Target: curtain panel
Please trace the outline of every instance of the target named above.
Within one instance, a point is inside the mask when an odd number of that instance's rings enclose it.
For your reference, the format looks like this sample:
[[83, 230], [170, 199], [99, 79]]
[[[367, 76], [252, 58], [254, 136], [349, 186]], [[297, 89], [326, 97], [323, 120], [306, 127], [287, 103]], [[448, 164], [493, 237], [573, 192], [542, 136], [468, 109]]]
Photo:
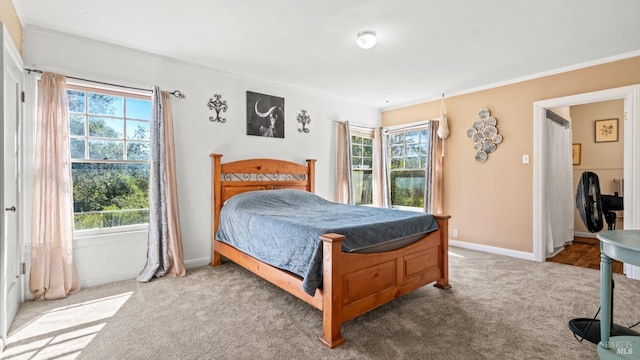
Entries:
[[148, 282], [154, 277], [168, 276], [183, 276], [187, 273], [184, 265], [181, 233], [179, 219], [176, 173], [172, 112], [168, 92], [162, 91], [156, 85], [153, 92], [153, 97], [151, 131], [151, 159], [149, 201], [149, 228], [147, 258], [146, 266], [138, 276], [137, 281]]
[[392, 208], [391, 197], [391, 187], [390, 161], [391, 157], [389, 147], [389, 134], [387, 130], [381, 129], [381, 151], [382, 155], [381, 162], [381, 173], [382, 195], [382, 207], [387, 208]]
[[372, 172], [373, 182], [373, 205], [376, 207], [384, 207], [384, 190], [385, 192], [384, 173], [383, 148], [384, 146], [382, 132], [382, 128], [375, 128], [373, 131], [373, 168]]
[[[444, 146], [444, 139], [439, 138], [438, 132], [440, 124], [436, 121], [431, 121], [431, 160], [429, 177], [425, 183], [431, 186], [429, 191], [425, 191], [425, 194], [429, 194], [429, 207], [424, 210], [427, 212], [433, 214], [443, 214], [443, 168]], [[425, 200], [425, 206], [427, 203]]]
[[38, 93], [34, 166], [31, 230], [31, 259], [29, 288], [34, 300], [57, 299], [76, 293], [81, 289], [73, 257], [73, 200], [72, 195], [68, 103], [65, 75], [44, 72], [38, 83]]
[[337, 183], [337, 192], [336, 196], [337, 202], [348, 204], [354, 204], [352, 173], [351, 144], [351, 135], [348, 121], [337, 123], [337, 167], [336, 171]]

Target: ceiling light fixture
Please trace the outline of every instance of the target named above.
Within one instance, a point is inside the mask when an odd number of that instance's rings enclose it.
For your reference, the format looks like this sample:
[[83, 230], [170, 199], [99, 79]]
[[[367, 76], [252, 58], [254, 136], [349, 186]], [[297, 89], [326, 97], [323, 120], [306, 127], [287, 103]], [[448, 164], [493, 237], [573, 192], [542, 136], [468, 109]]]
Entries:
[[376, 32], [372, 30], [365, 30], [358, 33], [357, 36], [356, 42], [359, 47], [363, 49], [369, 49], [373, 47], [377, 42]]

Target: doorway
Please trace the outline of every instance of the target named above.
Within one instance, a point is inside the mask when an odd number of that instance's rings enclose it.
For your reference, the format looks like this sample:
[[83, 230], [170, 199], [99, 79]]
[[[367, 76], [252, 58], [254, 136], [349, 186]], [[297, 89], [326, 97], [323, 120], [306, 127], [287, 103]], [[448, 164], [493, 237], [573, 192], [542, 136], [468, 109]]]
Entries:
[[[548, 139], [544, 132], [544, 127], [547, 109], [618, 99], [624, 100], [624, 119], [620, 119], [620, 126], [624, 126], [624, 168], [623, 172], [625, 181], [623, 186], [624, 198], [623, 224], [624, 228], [640, 228], [640, 219], [636, 219], [640, 213], [640, 180], [636, 175], [640, 169], [640, 85], [624, 87], [534, 102], [534, 158], [533, 225], [533, 239], [534, 259], [541, 262], [545, 261], [546, 245], [544, 234], [548, 231], [545, 221], [546, 215], [546, 205], [543, 196], [549, 185], [544, 176], [544, 164]], [[636, 279], [640, 278], [640, 269], [625, 264], [625, 272], [627, 276]]]

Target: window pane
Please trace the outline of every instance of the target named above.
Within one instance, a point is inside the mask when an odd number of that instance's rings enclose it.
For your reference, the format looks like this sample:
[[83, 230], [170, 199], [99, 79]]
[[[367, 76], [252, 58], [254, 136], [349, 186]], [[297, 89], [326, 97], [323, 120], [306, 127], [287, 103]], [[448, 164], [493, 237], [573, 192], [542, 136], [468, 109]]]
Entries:
[[69, 115], [70, 127], [70, 135], [75, 135], [84, 136], [85, 117], [82, 115]]
[[401, 134], [392, 134], [390, 137], [390, 141], [392, 145], [395, 144], [403, 144], [404, 142], [404, 133], [399, 133]]
[[370, 138], [363, 138], [363, 144], [365, 145], [372, 146], [373, 142], [372, 144], [372, 139]]
[[141, 121], [127, 120], [126, 125], [127, 139], [146, 140], [150, 140], [150, 122]]
[[84, 159], [85, 157], [85, 143], [84, 138], [71, 138], [70, 141], [70, 148], [71, 158], [74, 159]]
[[354, 199], [355, 204], [360, 205], [367, 204], [373, 204], [372, 195], [372, 170], [358, 170], [352, 172], [353, 187]]
[[147, 120], [151, 120], [151, 108], [152, 104], [150, 100], [146, 100], [134, 98], [126, 98], [126, 117], [131, 118]]
[[123, 158], [124, 150], [123, 152], [124, 142], [122, 141], [91, 140], [89, 140], [89, 159], [110, 160], [122, 160]]
[[361, 168], [362, 158], [358, 157], [352, 157], [352, 166], [354, 169]]
[[85, 113], [85, 104], [86, 106], [85, 92], [81, 91], [67, 90], [68, 100], [69, 112], [76, 112]]
[[415, 169], [420, 167], [419, 164], [419, 158], [417, 157], [407, 157], [405, 160], [405, 168], [410, 169]]
[[363, 138], [362, 137], [353, 135], [351, 138], [352, 138], [352, 144], [362, 144], [363, 140]]
[[127, 143], [127, 160], [150, 160], [150, 153], [151, 151], [149, 142], [137, 142], [131, 141]]
[[373, 167], [372, 159], [370, 158], [364, 158], [363, 161], [363, 168], [370, 169]]
[[112, 227], [117, 226], [148, 223], [148, 212], [149, 164], [134, 164], [112, 163], [108, 164], [72, 163], [72, 170], [75, 230]]
[[419, 154], [419, 146], [416, 144], [407, 144], [406, 147], [406, 156], [418, 156]]
[[394, 157], [401, 157], [405, 155], [405, 152], [404, 145], [400, 145], [398, 146], [392, 146], [391, 151], [391, 156]]
[[124, 113], [123, 108], [123, 97], [103, 94], [92, 93], [88, 93], [88, 109], [89, 114], [102, 115], [108, 115], [112, 116], [123, 117]]
[[362, 146], [357, 145], [353, 145], [352, 148], [352, 156], [362, 156]]
[[391, 162], [391, 169], [399, 169], [404, 168], [404, 159], [402, 158], [398, 158], [400, 159], [392, 159]]
[[425, 174], [424, 170], [415, 170], [411, 171], [391, 171], [391, 201], [393, 205], [416, 207], [424, 207]]
[[96, 117], [89, 117], [89, 136], [95, 137], [116, 138], [123, 138], [124, 131], [124, 127], [123, 120], [119, 119], [106, 118]]
[[373, 153], [372, 147], [370, 146], [363, 146], [363, 156], [370, 157], [372, 157]]
[[419, 151], [420, 155], [426, 155], [427, 153], [427, 145], [423, 143], [422, 142], [419, 146]]
[[[420, 142], [420, 135], [425, 131], [412, 131], [406, 133], [406, 137], [405, 140], [407, 144]], [[424, 137], [423, 140], [424, 142]]]

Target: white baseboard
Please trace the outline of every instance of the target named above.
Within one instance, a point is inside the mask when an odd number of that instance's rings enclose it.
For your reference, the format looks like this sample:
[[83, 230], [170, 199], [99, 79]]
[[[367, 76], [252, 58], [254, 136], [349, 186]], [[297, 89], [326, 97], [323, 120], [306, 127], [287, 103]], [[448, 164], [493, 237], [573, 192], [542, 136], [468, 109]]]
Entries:
[[630, 265], [630, 264], [625, 263], [623, 266], [623, 271], [628, 278], [636, 280], [640, 280], [640, 267]]
[[584, 232], [574, 232], [574, 236], [588, 238], [596, 238], [596, 234], [592, 233]]
[[529, 253], [525, 252], [502, 248], [485, 245], [454, 240], [449, 239], [449, 245], [455, 247], [473, 250], [495, 254], [499, 255], [503, 255], [527, 260], [535, 261], [533, 253]]
[[102, 276], [83, 279], [80, 279], [80, 283], [81, 287], [91, 287], [110, 283], [134, 279], [140, 274], [141, 269], [136, 269], [123, 272], [115, 273]]
[[188, 260], [184, 262], [186, 268], [188, 269], [205, 266], [210, 264], [211, 260], [210, 256], [205, 258], [203, 258]]
[[[89, 287], [101, 285], [114, 282], [135, 279], [140, 273], [143, 269], [138, 269], [117, 273], [109, 274], [104, 276], [96, 277], [85, 279], [81, 279], [80, 282], [81, 287]], [[188, 260], [184, 262], [185, 268], [189, 269], [204, 266], [210, 264], [210, 259], [208, 256], [207, 258], [203, 258]]]

